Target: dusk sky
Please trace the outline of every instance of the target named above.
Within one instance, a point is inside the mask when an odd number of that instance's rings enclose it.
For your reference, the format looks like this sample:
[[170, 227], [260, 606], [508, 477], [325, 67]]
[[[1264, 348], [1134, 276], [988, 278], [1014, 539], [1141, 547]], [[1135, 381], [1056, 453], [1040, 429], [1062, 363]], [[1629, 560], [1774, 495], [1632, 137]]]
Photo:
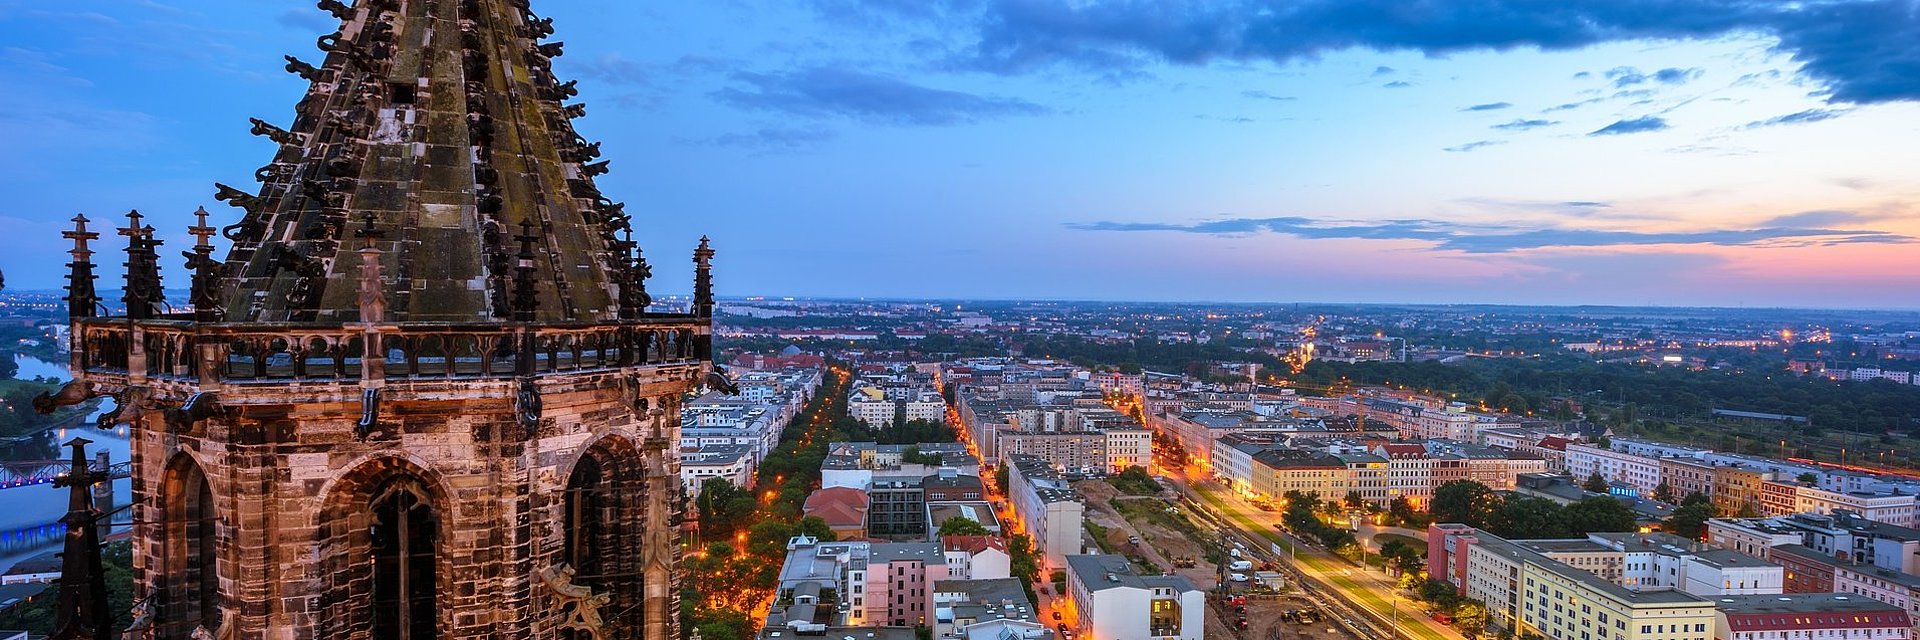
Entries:
[[[577, 125], [613, 162], [599, 187], [634, 214], [635, 235], [656, 267], [655, 291], [686, 292], [697, 237], [713, 236], [721, 295], [1893, 307], [1920, 308], [1920, 0], [1765, 2], [1754, 0], [1308, 0], [1270, 3], [1043, 0], [533, 1], [567, 45], [556, 72], [578, 81], [589, 115]], [[285, 126], [307, 83], [281, 70], [287, 53], [317, 63], [314, 40], [338, 24], [308, 0], [0, 0], [0, 264], [10, 289], [57, 289], [67, 260], [59, 233], [76, 212], [110, 224], [135, 207], [165, 231], [169, 286], [186, 286], [178, 255], [196, 206], [228, 225], [239, 212], [211, 199], [215, 180], [253, 190], [253, 170], [270, 159], [273, 143], [247, 134], [249, 116]], [[102, 285], [116, 285], [121, 244], [108, 231]]]

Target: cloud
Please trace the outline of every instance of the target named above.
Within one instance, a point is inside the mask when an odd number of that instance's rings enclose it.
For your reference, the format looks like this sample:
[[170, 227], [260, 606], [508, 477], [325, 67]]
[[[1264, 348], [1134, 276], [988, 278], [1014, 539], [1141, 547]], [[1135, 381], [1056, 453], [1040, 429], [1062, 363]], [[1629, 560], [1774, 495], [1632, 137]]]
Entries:
[[779, 112], [810, 117], [840, 116], [871, 123], [928, 126], [956, 125], [1003, 117], [1046, 114], [1049, 110], [1037, 104], [1016, 99], [981, 96], [963, 92], [930, 88], [893, 78], [839, 68], [814, 68], [791, 72], [767, 74], [742, 72], [733, 74], [732, 78], [736, 85], [710, 94], [717, 101], [742, 109]]
[[1596, 136], [1619, 135], [1667, 130], [1669, 126], [1665, 119], [1655, 116], [1647, 116], [1638, 118], [1620, 120], [1587, 134], [1589, 136]]
[[1460, 109], [1463, 111], [1487, 111], [1505, 109], [1514, 106], [1510, 103], [1506, 102], [1496, 102], [1492, 103], [1477, 104]]
[[1849, 110], [1823, 109], [1809, 109], [1804, 111], [1788, 114], [1746, 124], [1742, 127], [1748, 129], [1781, 125], [1812, 123], [1836, 118], [1846, 114]]
[[702, 144], [722, 147], [741, 148], [770, 152], [795, 151], [815, 147], [837, 137], [836, 133], [828, 129], [816, 127], [802, 128], [763, 127], [751, 132], [722, 134], [711, 138], [683, 140], [692, 144]]
[[1459, 153], [1468, 152], [1485, 147], [1505, 144], [1505, 141], [1493, 140], [1481, 140], [1444, 148], [1443, 151]]
[[[1699, 245], [1739, 247], [1830, 245], [1865, 243], [1909, 243], [1916, 238], [1883, 231], [1784, 225], [1737, 229], [1659, 232], [1567, 228], [1559, 226], [1477, 225], [1430, 219], [1404, 219], [1377, 221], [1348, 221], [1291, 216], [1264, 218], [1232, 218], [1188, 224], [1124, 222], [1068, 223], [1068, 228], [1086, 231], [1135, 232], [1152, 231], [1227, 236], [1244, 236], [1264, 232], [1306, 239], [1354, 239], [1422, 241], [1437, 249], [1473, 254], [1496, 254], [1547, 248], [1676, 245]], [[1830, 212], [1811, 212], [1797, 215], [1814, 221]], [[1793, 220], [1795, 216], [1780, 216], [1777, 220]]]
[[1386, 66], [1377, 66], [1371, 75], [1375, 77], [1390, 75], [1396, 72], [1394, 68]]
[[1540, 119], [1516, 119], [1506, 123], [1492, 125], [1491, 128], [1511, 131], [1526, 130], [1555, 125], [1559, 121], [1555, 121]]
[[[1604, 43], [1649, 40], [1710, 40], [1738, 34], [1767, 34], [1777, 39], [1776, 49], [1800, 63], [1800, 74], [1824, 85], [1829, 101], [1861, 103], [1920, 100], [1920, 23], [1912, 0], [1830, 0], [1819, 2], [1780, 2], [1772, 0], [1567, 0], [1555, 2], [1512, 0], [1407, 3], [1396, 0], [1303, 0], [1282, 4], [1253, 0], [1224, 0], [1208, 3], [1146, 2], [1078, 2], [1067, 0], [929, 0], [940, 10], [899, 10], [900, 0], [868, 0], [867, 9], [923, 16], [956, 42], [952, 63], [998, 73], [1024, 73], [1056, 65], [1143, 67], [1156, 62], [1198, 66], [1216, 61], [1262, 60], [1282, 64], [1316, 60], [1329, 53], [1357, 49], [1441, 56], [1463, 52], [1526, 49], [1569, 51]], [[1652, 82], [1675, 83], [1691, 79], [1692, 69], [1662, 70], [1649, 74]]]
[[1650, 73], [1645, 73], [1633, 67], [1622, 66], [1606, 71], [1604, 76], [1613, 82], [1614, 87], [1619, 88], [1651, 82], [1670, 85], [1682, 85], [1698, 77], [1705, 72], [1698, 68], [1663, 68]]
[[1381, 85], [1385, 88], [1408, 88], [1414, 86], [1412, 83], [1405, 81], [1394, 81]]
[[1277, 95], [1264, 91], [1252, 90], [1242, 91], [1242, 95], [1249, 98], [1276, 101], [1295, 101], [1298, 97]]

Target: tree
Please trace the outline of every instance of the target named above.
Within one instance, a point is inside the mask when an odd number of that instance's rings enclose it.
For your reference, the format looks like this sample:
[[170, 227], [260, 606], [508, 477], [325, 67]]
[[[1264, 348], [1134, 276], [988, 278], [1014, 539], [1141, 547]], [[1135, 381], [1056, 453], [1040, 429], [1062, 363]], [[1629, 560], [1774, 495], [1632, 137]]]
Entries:
[[1700, 491], [1695, 491], [1688, 494], [1680, 503], [1682, 506], [1705, 505], [1711, 509], [1712, 505], [1712, 501], [1710, 497]]
[[1711, 505], [1692, 504], [1676, 509], [1663, 524], [1664, 530], [1673, 534], [1697, 540], [1701, 539], [1705, 533], [1707, 521], [1713, 517], [1713, 511]]
[[1551, 501], [1535, 497], [1518, 497], [1504, 501], [1487, 528], [1496, 534], [1509, 539], [1533, 539], [1566, 537], [1571, 533], [1561, 506]]
[[1501, 497], [1483, 484], [1470, 480], [1453, 480], [1436, 488], [1429, 509], [1429, 514], [1435, 522], [1448, 523], [1459, 523], [1479, 528], [1486, 528], [1503, 501]]
[[1348, 510], [1357, 510], [1362, 508], [1366, 503], [1362, 494], [1356, 490], [1349, 490], [1342, 501]]
[[1672, 488], [1667, 482], [1663, 481], [1656, 486], [1654, 493], [1654, 498], [1659, 501], [1667, 503], [1674, 503], [1675, 497]]
[[1597, 493], [1608, 493], [1609, 485], [1599, 472], [1595, 470], [1586, 480], [1582, 485], [1585, 490]]
[[1484, 603], [1477, 600], [1468, 599], [1461, 602], [1453, 611], [1454, 625], [1460, 632], [1470, 638], [1476, 638], [1484, 632], [1489, 619], [1488, 612]]
[[1388, 515], [1389, 522], [1398, 526], [1424, 529], [1424, 517], [1413, 508], [1411, 502], [1404, 496], [1396, 496], [1389, 502]]
[[947, 519], [940, 524], [938, 531], [938, 536], [983, 536], [990, 535], [989, 531], [980, 523], [968, 518], [960, 516], [955, 516]]
[[1145, 468], [1137, 466], [1130, 466], [1118, 474], [1111, 476], [1107, 480], [1110, 484], [1124, 493], [1131, 495], [1157, 495], [1163, 490], [1162, 486], [1152, 478]]
[[1600, 532], [1624, 532], [1636, 530], [1636, 515], [1625, 504], [1610, 496], [1597, 496], [1588, 498], [1568, 506], [1562, 512], [1568, 528], [1577, 535]]
[[701, 528], [707, 537], [725, 538], [732, 535], [753, 513], [757, 504], [751, 492], [738, 489], [727, 479], [715, 477], [705, 480], [695, 501]]
[[1817, 484], [1819, 479], [1815, 473], [1811, 472], [1804, 472], [1795, 477], [1799, 482], [1810, 485]]

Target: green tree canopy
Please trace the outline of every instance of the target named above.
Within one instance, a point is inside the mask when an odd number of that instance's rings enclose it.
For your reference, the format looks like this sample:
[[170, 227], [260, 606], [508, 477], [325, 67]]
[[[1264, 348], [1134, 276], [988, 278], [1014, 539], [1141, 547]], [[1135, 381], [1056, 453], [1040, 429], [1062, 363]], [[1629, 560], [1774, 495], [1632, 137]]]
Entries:
[[1453, 480], [1436, 488], [1428, 512], [1436, 523], [1459, 523], [1481, 528], [1487, 527], [1504, 502], [1501, 497], [1483, 484], [1470, 480]]
[[1589, 497], [1566, 507], [1563, 514], [1568, 527], [1575, 534], [1583, 535], [1588, 533], [1605, 532], [1624, 532], [1636, 530], [1636, 518], [1631, 509], [1617, 499], [1607, 496]]
[[956, 516], [947, 519], [940, 524], [938, 531], [938, 536], [981, 536], [990, 535], [989, 531], [980, 523], [966, 517]]

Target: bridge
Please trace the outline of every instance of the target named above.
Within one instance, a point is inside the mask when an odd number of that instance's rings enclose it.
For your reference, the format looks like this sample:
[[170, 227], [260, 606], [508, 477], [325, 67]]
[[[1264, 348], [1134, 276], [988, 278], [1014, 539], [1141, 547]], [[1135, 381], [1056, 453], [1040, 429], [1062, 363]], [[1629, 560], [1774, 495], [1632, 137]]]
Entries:
[[[0, 461], [0, 489], [8, 489], [31, 486], [50, 484], [57, 478], [67, 475], [72, 470], [71, 460], [24, 460], [22, 461]], [[95, 459], [89, 466], [95, 473], [105, 473], [109, 479], [114, 480], [131, 477], [131, 462], [109, 463], [103, 455]]]

